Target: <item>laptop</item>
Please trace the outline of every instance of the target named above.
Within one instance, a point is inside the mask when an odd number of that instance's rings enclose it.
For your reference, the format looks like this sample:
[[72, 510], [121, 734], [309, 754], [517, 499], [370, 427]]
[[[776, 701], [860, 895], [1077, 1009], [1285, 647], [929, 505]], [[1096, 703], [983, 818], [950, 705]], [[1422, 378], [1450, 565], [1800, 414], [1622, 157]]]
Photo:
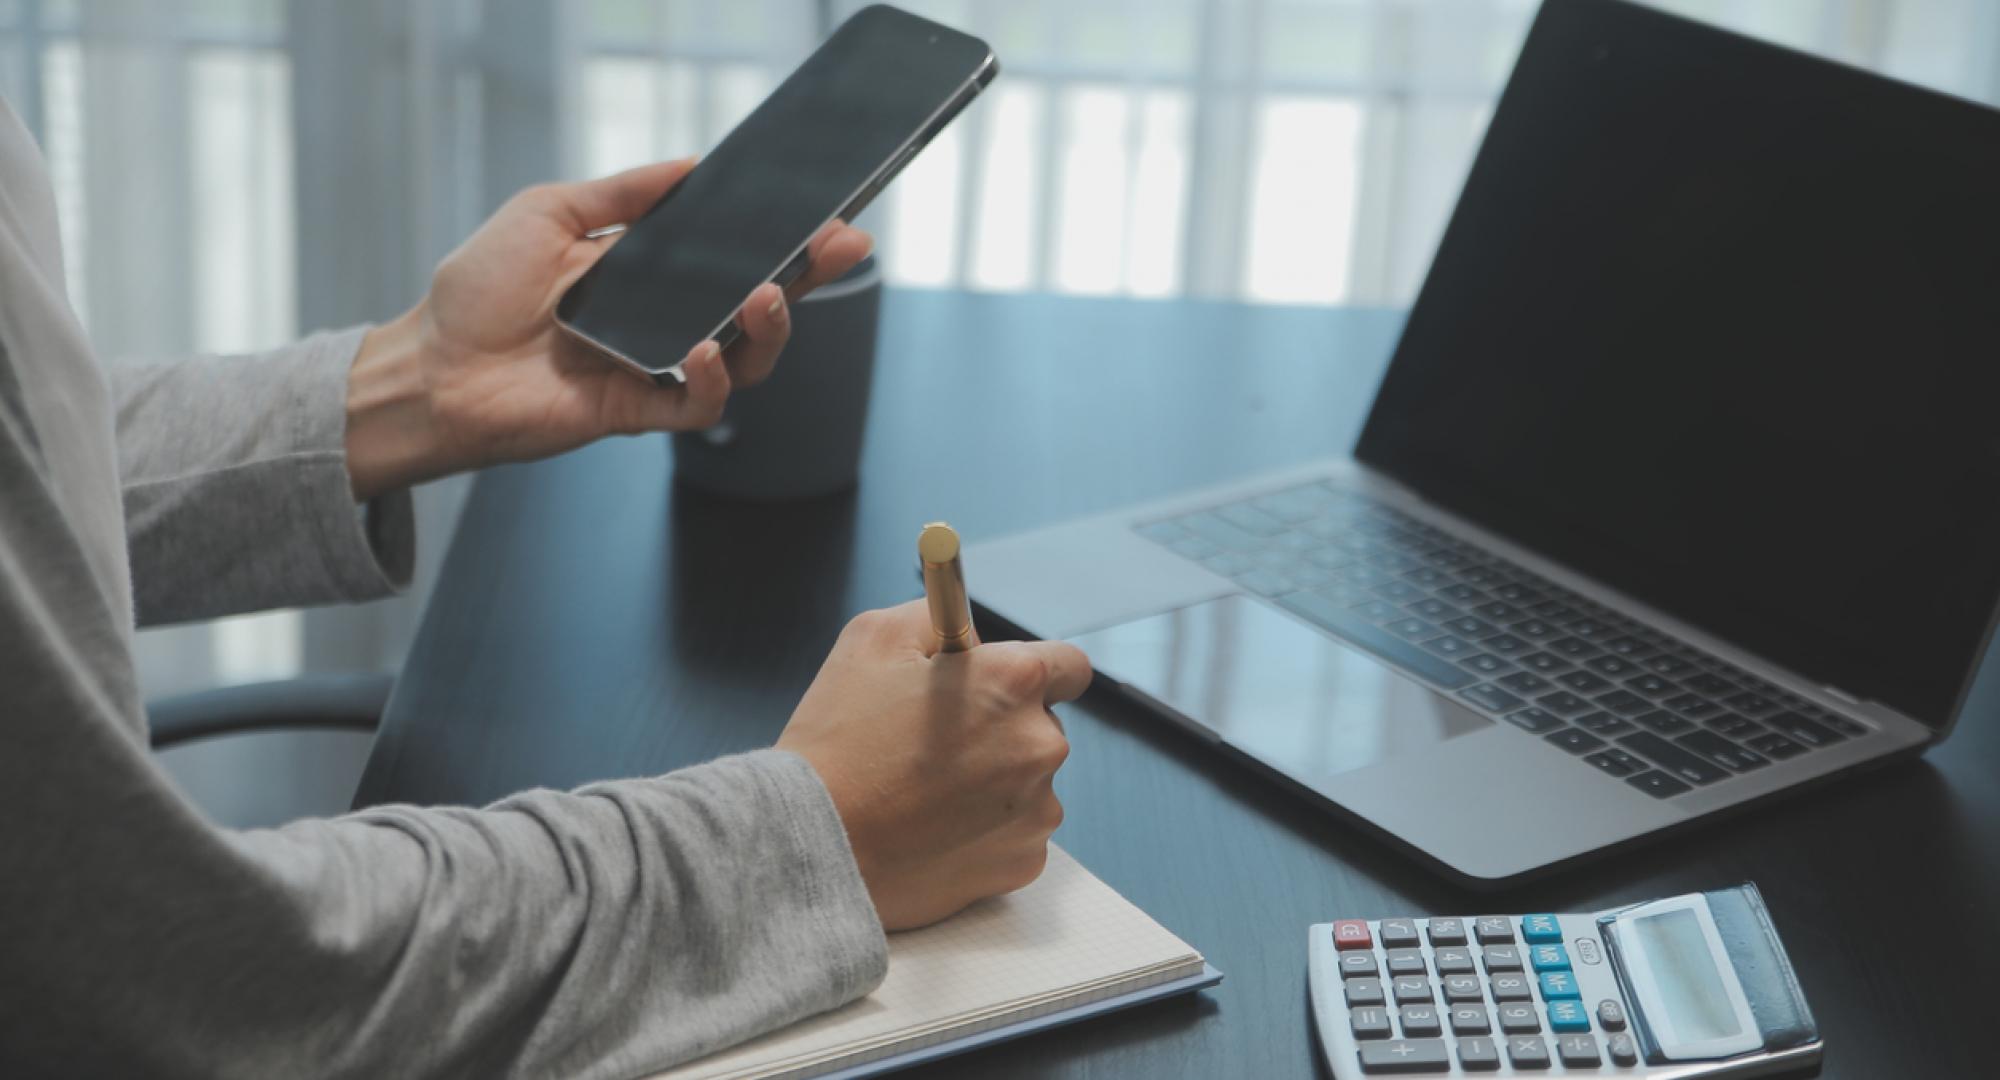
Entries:
[[2000, 607], [2000, 113], [1618, 0], [1546, 0], [1527, 38], [1351, 456], [973, 546], [967, 554], [980, 607], [1027, 633], [1082, 645], [1105, 683], [1419, 854], [1463, 884], [1499, 885], [1943, 740], [1959, 717]]

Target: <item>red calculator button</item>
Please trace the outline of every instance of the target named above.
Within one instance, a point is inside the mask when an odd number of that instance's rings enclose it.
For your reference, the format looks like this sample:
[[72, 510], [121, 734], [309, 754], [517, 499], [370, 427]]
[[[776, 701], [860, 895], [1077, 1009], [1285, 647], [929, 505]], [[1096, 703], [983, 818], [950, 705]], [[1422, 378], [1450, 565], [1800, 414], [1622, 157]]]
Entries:
[[1333, 934], [1337, 950], [1370, 949], [1373, 945], [1369, 928], [1366, 920], [1338, 920], [1333, 923]]

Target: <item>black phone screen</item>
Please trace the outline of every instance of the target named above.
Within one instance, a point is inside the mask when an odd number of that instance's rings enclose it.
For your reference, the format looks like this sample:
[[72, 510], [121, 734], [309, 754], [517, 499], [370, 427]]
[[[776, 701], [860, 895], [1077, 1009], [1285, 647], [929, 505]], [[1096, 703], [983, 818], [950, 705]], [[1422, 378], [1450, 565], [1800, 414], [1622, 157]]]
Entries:
[[778, 276], [818, 229], [842, 212], [853, 215], [922, 145], [992, 72], [991, 51], [977, 39], [896, 9], [876, 4], [853, 15], [651, 210], [634, 223], [563, 297], [558, 316], [574, 329], [656, 374], [677, 364], [698, 344], [725, 327], [756, 287]]

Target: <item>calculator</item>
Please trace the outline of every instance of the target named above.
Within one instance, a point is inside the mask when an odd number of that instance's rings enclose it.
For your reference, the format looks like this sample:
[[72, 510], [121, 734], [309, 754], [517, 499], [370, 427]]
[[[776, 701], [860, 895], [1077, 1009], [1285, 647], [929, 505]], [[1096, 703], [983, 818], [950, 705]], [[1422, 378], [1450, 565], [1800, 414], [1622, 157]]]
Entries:
[[1419, 1075], [1458, 1076], [1584, 1075], [1657, 1079], [1764, 1076], [1812, 1068], [1820, 1062], [1823, 1042], [1759, 891], [1746, 883], [1734, 888], [1667, 898], [1590, 914], [1538, 914], [1335, 920], [1309, 929], [1309, 987], [1317, 1034], [1334, 1076]]

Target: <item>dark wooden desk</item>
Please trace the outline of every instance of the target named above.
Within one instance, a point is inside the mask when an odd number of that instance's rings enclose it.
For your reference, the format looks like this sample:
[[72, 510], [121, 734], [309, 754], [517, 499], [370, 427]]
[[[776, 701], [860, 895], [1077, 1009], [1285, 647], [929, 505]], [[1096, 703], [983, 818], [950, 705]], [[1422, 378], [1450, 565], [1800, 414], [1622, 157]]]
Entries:
[[[1352, 443], [1401, 322], [1395, 313], [898, 292], [887, 303], [864, 479], [858, 493], [784, 505], [738, 505], [674, 490], [663, 439], [610, 442], [548, 463], [495, 470], [478, 481], [356, 800], [478, 804], [520, 789], [663, 771], [772, 742], [848, 616], [915, 596], [912, 546], [919, 523], [943, 516], [977, 539], [1344, 450]], [[1307, 1025], [1303, 929], [1338, 916], [1575, 910], [1753, 880], [1765, 891], [1827, 1036], [1827, 1077], [1992, 1076], [2000, 966], [2000, 820], [2000, 694], [1990, 666], [1979, 707], [1956, 736], [1921, 760], [1861, 775], [1504, 895], [1464, 893], [1138, 710], [1097, 694], [1065, 713], [1075, 751], [1057, 783], [1069, 815], [1057, 839], [1100, 876], [1206, 954], [1228, 977], [1219, 989], [951, 1060], [923, 1076], [1298, 1077], [1327, 1074]]]

